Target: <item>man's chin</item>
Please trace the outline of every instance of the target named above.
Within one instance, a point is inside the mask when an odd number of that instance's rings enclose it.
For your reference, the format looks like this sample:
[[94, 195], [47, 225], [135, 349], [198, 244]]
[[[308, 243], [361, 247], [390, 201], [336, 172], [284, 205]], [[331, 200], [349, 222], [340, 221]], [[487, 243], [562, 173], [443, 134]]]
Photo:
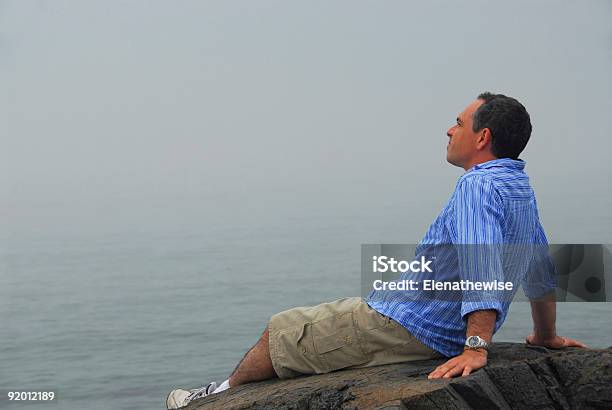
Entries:
[[463, 168], [463, 166], [457, 162], [457, 161], [448, 155], [446, 159], [448, 163], [454, 166], [456, 166], [462, 168]]

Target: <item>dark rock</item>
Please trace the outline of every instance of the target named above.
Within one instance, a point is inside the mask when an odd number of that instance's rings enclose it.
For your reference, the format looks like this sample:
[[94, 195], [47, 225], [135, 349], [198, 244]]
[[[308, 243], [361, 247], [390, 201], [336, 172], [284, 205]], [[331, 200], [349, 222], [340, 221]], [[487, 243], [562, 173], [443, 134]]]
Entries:
[[444, 360], [412, 362], [368, 368], [344, 370], [322, 375], [308, 376], [287, 380], [273, 380], [245, 385], [193, 402], [187, 409], [193, 410], [224, 409], [280, 409], [291, 410], [314, 409], [491, 409], [597, 409], [612, 408], [612, 348], [600, 350], [572, 348], [558, 351], [512, 343], [496, 343], [491, 350], [487, 367], [465, 377], [441, 380], [428, 380], [426, 375]]
[[467, 403], [472, 408], [484, 408], [494, 410], [506, 410], [510, 408], [497, 388], [492, 380], [490, 379], [485, 371], [479, 371], [468, 377], [463, 377], [455, 379], [451, 382], [451, 386]]

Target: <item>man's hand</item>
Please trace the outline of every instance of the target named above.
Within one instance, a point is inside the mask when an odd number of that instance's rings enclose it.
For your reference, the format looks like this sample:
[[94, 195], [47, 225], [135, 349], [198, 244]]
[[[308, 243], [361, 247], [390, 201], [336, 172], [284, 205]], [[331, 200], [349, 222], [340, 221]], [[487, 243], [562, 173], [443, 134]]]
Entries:
[[530, 334], [532, 335], [527, 336], [525, 340], [527, 344], [531, 345], [542, 346], [553, 349], [559, 349], [567, 347], [575, 347], [586, 348], [587, 346], [583, 343], [579, 341], [572, 339], [560, 336], [556, 336], [550, 339], [537, 338], [534, 334]]
[[469, 375], [471, 372], [484, 367], [487, 363], [487, 351], [483, 349], [477, 350], [465, 350], [462, 354], [451, 359], [439, 366], [432, 372], [428, 376], [429, 379], [444, 378], [450, 378], [458, 375], [465, 376]]

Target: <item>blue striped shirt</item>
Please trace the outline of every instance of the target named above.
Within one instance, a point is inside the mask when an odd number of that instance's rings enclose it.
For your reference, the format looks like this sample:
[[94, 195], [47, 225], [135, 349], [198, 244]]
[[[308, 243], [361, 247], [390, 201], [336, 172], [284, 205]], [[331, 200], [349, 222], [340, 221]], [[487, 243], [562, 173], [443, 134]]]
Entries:
[[[459, 179], [453, 194], [440, 214], [431, 225], [416, 249], [417, 256], [431, 245], [453, 245], [444, 247], [446, 254], [436, 256], [436, 276], [443, 272], [458, 280], [486, 281], [497, 280], [522, 284], [525, 294], [530, 298], [540, 297], [556, 287], [554, 265], [544, 250], [547, 240], [539, 220], [535, 197], [524, 169], [525, 163], [520, 160], [502, 158], [475, 165]], [[494, 331], [499, 330], [507, 315], [511, 298], [501, 296], [495, 292], [478, 292], [477, 297], [470, 297], [469, 291], [462, 292], [461, 300], [434, 298], [430, 300], [413, 300], [403, 292], [383, 290], [373, 290], [366, 300], [372, 308], [400, 323], [418, 339], [426, 345], [446, 356], [454, 356], [462, 353], [466, 335], [467, 315], [475, 311], [489, 309], [497, 311], [497, 318]], [[467, 250], [469, 246], [491, 246], [494, 250], [496, 244], [538, 244], [541, 251], [537, 252], [518, 247], [514, 251], [482, 252], [476, 258]], [[410, 273], [401, 276], [409, 278]]]

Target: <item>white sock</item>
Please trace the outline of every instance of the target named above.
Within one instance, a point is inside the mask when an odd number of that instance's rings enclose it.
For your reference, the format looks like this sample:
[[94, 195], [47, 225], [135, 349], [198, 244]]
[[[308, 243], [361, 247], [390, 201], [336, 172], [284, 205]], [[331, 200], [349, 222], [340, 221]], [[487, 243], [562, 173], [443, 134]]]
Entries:
[[229, 379], [227, 379], [213, 391], [213, 393], [217, 393], [221, 392], [230, 388], [229, 381]]

